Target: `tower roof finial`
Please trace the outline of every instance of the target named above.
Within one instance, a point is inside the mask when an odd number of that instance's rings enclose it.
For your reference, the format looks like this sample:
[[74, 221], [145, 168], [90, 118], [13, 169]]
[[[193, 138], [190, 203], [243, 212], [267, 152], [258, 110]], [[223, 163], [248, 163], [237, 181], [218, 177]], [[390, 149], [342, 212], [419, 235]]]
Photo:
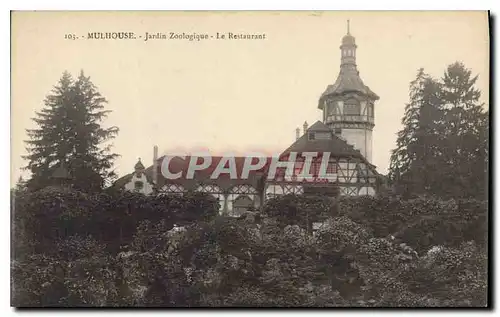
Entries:
[[351, 35], [350, 34], [350, 21], [348, 18], [347, 23], [347, 34]]
[[144, 170], [145, 168], [141, 161], [140, 157], [138, 160], [138, 161], [134, 167], [137, 170]]

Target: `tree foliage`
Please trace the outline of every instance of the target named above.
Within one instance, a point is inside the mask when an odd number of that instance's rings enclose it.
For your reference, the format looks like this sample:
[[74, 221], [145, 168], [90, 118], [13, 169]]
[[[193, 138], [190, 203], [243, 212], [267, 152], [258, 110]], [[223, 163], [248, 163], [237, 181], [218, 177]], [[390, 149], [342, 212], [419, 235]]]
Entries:
[[75, 81], [68, 72], [64, 72], [58, 83], [44, 101], [44, 106], [33, 119], [38, 128], [26, 130], [29, 138], [26, 142], [28, 154], [24, 157], [29, 161], [26, 167], [32, 174], [27, 184], [30, 189], [34, 190], [49, 186], [53, 181], [52, 176], [57, 167], [63, 166], [68, 170], [74, 187], [78, 189], [88, 191], [97, 191], [104, 187], [114, 176], [112, 169], [113, 162], [117, 155], [110, 152], [111, 146], [108, 141], [112, 140], [118, 132], [118, 127], [104, 128], [100, 123], [106, 118], [110, 111], [104, 109], [104, 105], [108, 101], [99, 93], [97, 88], [82, 71]]
[[407, 197], [425, 194], [445, 198], [470, 198], [485, 199], [487, 194], [489, 114], [480, 102], [480, 92], [475, 86], [477, 79], [462, 63], [457, 62], [448, 66], [442, 78], [438, 79], [433, 78], [420, 69], [415, 80], [410, 83], [410, 100], [405, 109], [405, 113], [402, 120], [403, 128], [398, 134], [396, 148], [392, 151], [389, 176], [397, 192]]

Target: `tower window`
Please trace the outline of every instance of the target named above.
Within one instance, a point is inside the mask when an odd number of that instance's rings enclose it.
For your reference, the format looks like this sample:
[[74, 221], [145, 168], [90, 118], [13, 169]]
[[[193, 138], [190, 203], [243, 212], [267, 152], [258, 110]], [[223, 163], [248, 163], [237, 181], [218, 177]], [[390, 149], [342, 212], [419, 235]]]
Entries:
[[374, 116], [373, 105], [374, 104], [369, 104], [368, 107], [368, 117], [372, 117]]
[[344, 115], [360, 115], [360, 113], [361, 111], [359, 102], [356, 100], [349, 100], [345, 102], [344, 107], [344, 112], [343, 110]]

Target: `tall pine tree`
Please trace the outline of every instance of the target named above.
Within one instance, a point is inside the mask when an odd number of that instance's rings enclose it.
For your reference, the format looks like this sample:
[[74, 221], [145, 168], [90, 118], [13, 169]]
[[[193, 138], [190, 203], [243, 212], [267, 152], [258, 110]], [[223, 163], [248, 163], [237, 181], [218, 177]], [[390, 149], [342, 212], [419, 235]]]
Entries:
[[479, 101], [480, 92], [475, 86], [477, 79], [461, 62], [449, 65], [439, 83], [420, 70], [416, 79], [410, 85], [410, 100], [405, 109], [405, 114], [402, 121], [404, 127], [398, 134], [397, 145], [391, 156], [390, 178], [397, 193], [418, 195], [423, 194], [434, 195], [444, 198], [465, 198], [470, 197], [483, 199], [487, 196], [489, 114]]
[[116, 154], [110, 153], [110, 146], [107, 142], [114, 138], [119, 131], [116, 127], [104, 128], [100, 125], [110, 111], [104, 110], [104, 105], [107, 101], [98, 91], [96, 87], [82, 71], [75, 82], [68, 72], [64, 73], [58, 83], [44, 101], [45, 106], [41, 111], [36, 113], [34, 120], [39, 128], [27, 130], [29, 138], [26, 142], [28, 154], [24, 158], [28, 160], [27, 168], [33, 173], [27, 183], [28, 188], [32, 190], [40, 189], [52, 183], [51, 177], [56, 169], [62, 165], [68, 170], [71, 180], [71, 184], [78, 189], [88, 191], [94, 191], [102, 188], [115, 176], [111, 170]]
[[448, 66], [442, 78], [442, 97], [445, 107], [442, 133], [444, 137], [442, 146], [446, 164], [441, 168], [445, 171], [444, 179], [449, 196], [460, 197], [466, 197], [485, 198], [487, 193], [488, 153], [488, 135], [489, 115], [480, 101], [481, 92], [476, 88], [477, 76], [472, 76], [471, 70], [467, 69], [463, 63], [456, 62]]
[[397, 147], [392, 151], [389, 173], [389, 177], [395, 188], [397, 193], [405, 195], [416, 195], [431, 191], [439, 183], [436, 172], [436, 161], [440, 155], [439, 142], [439, 128], [437, 124], [441, 115], [440, 86], [435, 80], [425, 73], [423, 69], [419, 69], [415, 80], [410, 83], [410, 100], [405, 109], [405, 114], [402, 120], [403, 129], [398, 132]]

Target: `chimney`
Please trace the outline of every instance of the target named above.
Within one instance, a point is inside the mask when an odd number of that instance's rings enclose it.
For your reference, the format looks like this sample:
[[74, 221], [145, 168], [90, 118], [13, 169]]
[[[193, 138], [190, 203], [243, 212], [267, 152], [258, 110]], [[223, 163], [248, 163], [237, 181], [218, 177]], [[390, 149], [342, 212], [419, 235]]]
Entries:
[[158, 181], [158, 146], [155, 145], [154, 147], [153, 154], [153, 183], [156, 185]]
[[303, 133], [306, 134], [308, 128], [308, 124], [306, 120], [303, 125]]
[[296, 139], [297, 141], [300, 137], [300, 128], [297, 127], [296, 130]]

